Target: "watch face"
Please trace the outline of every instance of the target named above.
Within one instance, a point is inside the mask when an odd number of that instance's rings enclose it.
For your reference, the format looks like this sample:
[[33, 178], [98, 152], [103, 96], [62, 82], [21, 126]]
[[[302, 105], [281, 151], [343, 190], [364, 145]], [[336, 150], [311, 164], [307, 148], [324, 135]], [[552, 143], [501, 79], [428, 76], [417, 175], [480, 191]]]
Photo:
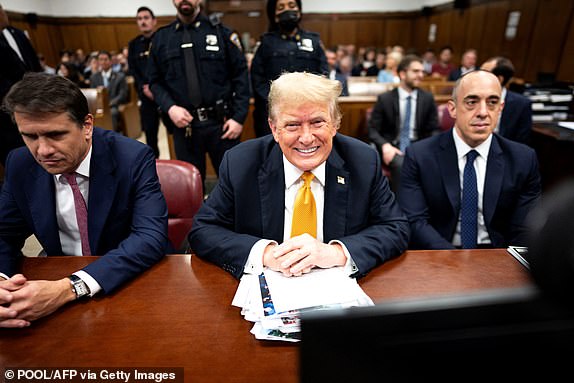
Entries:
[[76, 294], [76, 298], [80, 298], [84, 296], [89, 294], [89, 289], [85, 282], [75, 275], [73, 275], [69, 277], [71, 281], [74, 293]]

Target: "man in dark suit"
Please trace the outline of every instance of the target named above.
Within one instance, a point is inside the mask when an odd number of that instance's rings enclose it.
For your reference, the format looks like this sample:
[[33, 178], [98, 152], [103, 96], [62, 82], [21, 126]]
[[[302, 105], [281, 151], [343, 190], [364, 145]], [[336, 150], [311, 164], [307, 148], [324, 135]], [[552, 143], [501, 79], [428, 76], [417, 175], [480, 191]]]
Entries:
[[399, 202], [410, 222], [412, 235], [410, 249], [440, 249], [484, 247], [501, 247], [526, 244], [527, 226], [525, 219], [540, 196], [541, 188], [536, 153], [525, 145], [514, 142], [492, 133], [496, 125], [503, 106], [500, 83], [492, 73], [480, 70], [466, 74], [458, 80], [454, 92], [454, 99], [448, 102], [449, 113], [455, 120], [455, 127], [449, 131], [416, 143], [407, 148], [403, 170]]
[[[93, 127], [93, 116], [89, 114], [87, 100], [77, 86], [65, 78], [41, 73], [29, 73], [11, 89], [5, 100], [5, 106], [13, 115], [26, 145], [11, 152], [7, 160], [5, 184], [0, 195], [0, 327], [26, 327], [34, 320], [51, 313], [66, 303], [84, 296], [92, 296], [99, 292], [110, 293], [154, 264], [166, 254], [167, 238], [167, 209], [156, 172], [154, 153], [149, 147], [113, 132]], [[32, 281], [17, 273], [17, 265], [25, 239], [34, 233], [47, 255], [102, 255], [99, 259], [72, 275], [55, 281]]]
[[[9, 25], [8, 16], [0, 4], [0, 100], [0, 104], [8, 92], [12, 85], [21, 80], [24, 74], [29, 71], [42, 71], [37, 55], [28, 38], [22, 31]], [[0, 109], [0, 164], [4, 165], [6, 158], [10, 150], [24, 145], [16, 126], [12, 121], [9, 114]]]
[[507, 89], [507, 85], [514, 75], [515, 71], [512, 62], [508, 59], [504, 57], [493, 57], [482, 64], [481, 69], [490, 71], [497, 76], [502, 86], [502, 97], [504, 101], [504, 107], [495, 132], [508, 139], [526, 144], [529, 144], [532, 127], [532, 108], [530, 99], [520, 94]]
[[129, 90], [125, 75], [121, 72], [113, 72], [112, 67], [111, 54], [106, 51], [100, 51], [98, 54], [98, 62], [100, 67], [100, 71], [93, 74], [90, 78], [90, 85], [92, 88], [103, 87], [107, 88], [109, 97], [109, 103], [111, 111], [113, 127], [115, 131], [119, 131], [119, 106], [122, 104], [127, 103], [129, 95]]
[[[336, 133], [341, 118], [336, 99], [341, 91], [340, 83], [315, 74], [295, 72], [282, 75], [272, 83], [269, 98], [271, 135], [242, 143], [226, 153], [221, 166], [219, 183], [195, 216], [192, 230], [189, 236], [190, 245], [197, 255], [215, 263], [238, 278], [244, 273], [259, 274], [265, 266], [282, 273], [287, 276], [300, 275], [314, 268], [342, 267], [348, 275], [360, 277], [376, 266], [404, 251], [409, 236], [408, 225], [381, 171], [380, 159], [376, 152], [357, 140]], [[300, 229], [301, 220], [292, 218], [298, 216], [298, 194], [310, 186], [311, 194], [305, 201], [311, 204], [307, 229]]]
[[399, 188], [401, 171], [404, 155], [404, 149], [412, 142], [428, 137], [438, 131], [438, 123], [437, 110], [433, 95], [419, 88], [421, 82], [424, 76], [424, 70], [422, 59], [413, 55], [406, 55], [398, 66], [398, 73], [401, 80], [397, 88], [379, 95], [377, 101], [374, 106], [368, 123], [369, 137], [381, 154], [384, 165], [390, 167], [391, 177], [391, 184], [393, 191], [397, 192]]
[[477, 54], [475, 49], [467, 49], [463, 54], [461, 60], [461, 66], [457, 68], [450, 72], [447, 79], [449, 81], [455, 81], [459, 79], [463, 75], [467, 73], [477, 69], [476, 66]]

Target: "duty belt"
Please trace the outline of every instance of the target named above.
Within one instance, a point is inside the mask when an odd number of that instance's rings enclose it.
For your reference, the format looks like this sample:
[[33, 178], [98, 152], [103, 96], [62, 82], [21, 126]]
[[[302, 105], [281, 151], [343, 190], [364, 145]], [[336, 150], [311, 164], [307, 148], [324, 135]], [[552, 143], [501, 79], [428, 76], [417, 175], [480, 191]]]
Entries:
[[202, 122], [209, 120], [223, 120], [227, 114], [228, 106], [226, 102], [222, 100], [218, 100], [215, 106], [198, 108], [190, 111], [192, 115], [197, 121]]

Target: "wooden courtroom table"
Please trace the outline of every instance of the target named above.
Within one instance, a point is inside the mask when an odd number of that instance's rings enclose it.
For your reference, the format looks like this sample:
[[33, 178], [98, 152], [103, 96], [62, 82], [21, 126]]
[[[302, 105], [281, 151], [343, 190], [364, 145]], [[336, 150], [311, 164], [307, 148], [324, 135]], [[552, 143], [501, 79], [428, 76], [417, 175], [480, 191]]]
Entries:
[[[169, 255], [153, 268], [112, 295], [67, 305], [52, 315], [37, 321], [26, 329], [0, 329], [0, 367], [106, 367], [184, 367], [186, 382], [298, 382], [298, 348], [296, 344], [256, 340], [249, 331], [253, 324], [244, 320], [239, 308], [230, 306], [238, 283], [230, 274], [194, 256], [186, 255]], [[429, 296], [436, 294], [468, 292], [483, 289], [526, 286], [532, 284], [527, 270], [503, 249], [490, 250], [410, 251], [376, 269], [359, 282], [365, 291], [376, 303], [390, 299]], [[93, 261], [96, 257], [25, 258], [23, 272], [30, 278], [58, 279]]]

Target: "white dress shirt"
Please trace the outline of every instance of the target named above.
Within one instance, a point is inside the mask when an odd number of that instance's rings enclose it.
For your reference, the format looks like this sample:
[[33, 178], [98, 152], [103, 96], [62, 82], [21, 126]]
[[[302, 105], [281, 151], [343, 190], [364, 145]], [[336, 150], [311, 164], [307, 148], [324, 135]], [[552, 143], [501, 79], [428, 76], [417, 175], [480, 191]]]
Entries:
[[9, 45], [15, 52], [21, 60], [23, 62], [25, 61], [24, 60], [20, 50], [14, 38], [8, 29], [9, 28], [3, 28], [2, 32]]
[[418, 138], [417, 133], [415, 129], [415, 122], [417, 103], [418, 91], [415, 89], [410, 93], [401, 87], [398, 87], [399, 103], [400, 116], [400, 120], [401, 124], [398, 131], [397, 140], [398, 142], [400, 139], [401, 131], [403, 126], [405, 122], [407, 102], [407, 97], [411, 95], [411, 111], [409, 125], [409, 137], [411, 141], [416, 141]]
[[[459, 136], [456, 129], [452, 129], [454, 141], [457, 153], [458, 162], [460, 187], [462, 196], [464, 172], [464, 168], [466, 164], [466, 156], [469, 151], [475, 150], [479, 153], [473, 164], [475, 169], [477, 180], [478, 202], [478, 214], [477, 221], [478, 225], [477, 244], [490, 244], [491, 242], [485, 224], [483, 212], [483, 207], [484, 189], [487, 165], [487, 160], [492, 140], [492, 134], [481, 144], [474, 148], [466, 144]], [[461, 217], [459, 212], [458, 222], [452, 242], [453, 246], [461, 246]]]
[[[55, 186], [56, 214], [59, 236], [63, 252], [66, 255], [82, 256], [82, 250], [81, 239], [76, 217], [73, 192], [67, 181], [61, 173], [54, 176]], [[91, 146], [86, 157], [80, 164], [76, 170], [76, 180], [79, 188], [88, 208], [89, 186], [89, 173], [92, 150]], [[74, 273], [84, 281], [88, 286], [90, 290], [90, 296], [92, 296], [101, 290], [99, 283], [85, 271], [80, 270]]]
[[[286, 187], [285, 192], [284, 236], [282, 240], [287, 241], [291, 236], [292, 220], [294, 203], [298, 191], [304, 182], [301, 178], [303, 172], [288, 161], [283, 154], [283, 161]], [[311, 190], [315, 199], [317, 214], [317, 240], [323, 242], [324, 189], [325, 181], [325, 174], [326, 166], [324, 161], [321, 165], [311, 171], [314, 177], [311, 183]], [[255, 243], [251, 250], [243, 272], [250, 274], [260, 274], [263, 270], [263, 254], [265, 249], [268, 245], [273, 243], [277, 244], [274, 240], [262, 239]], [[350, 276], [358, 270], [345, 246], [341, 241], [333, 240], [328, 244], [340, 244], [345, 254], [347, 261], [343, 267]]]

